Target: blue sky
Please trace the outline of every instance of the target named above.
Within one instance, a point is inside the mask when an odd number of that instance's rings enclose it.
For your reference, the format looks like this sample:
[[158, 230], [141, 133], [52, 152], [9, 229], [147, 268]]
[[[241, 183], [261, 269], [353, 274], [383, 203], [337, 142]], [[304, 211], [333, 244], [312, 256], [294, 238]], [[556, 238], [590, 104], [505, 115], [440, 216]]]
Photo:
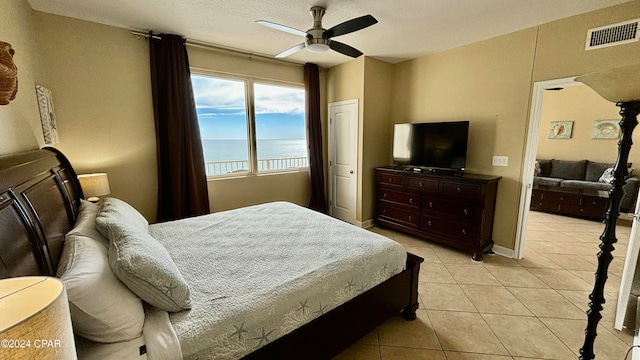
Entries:
[[[200, 124], [201, 138], [206, 139], [247, 139], [246, 114], [244, 91], [244, 81], [223, 79], [192, 75], [192, 79], [198, 116]], [[306, 134], [304, 108], [305, 100], [304, 89], [262, 84], [255, 84], [254, 89], [256, 120], [256, 130], [258, 139], [306, 139]]]

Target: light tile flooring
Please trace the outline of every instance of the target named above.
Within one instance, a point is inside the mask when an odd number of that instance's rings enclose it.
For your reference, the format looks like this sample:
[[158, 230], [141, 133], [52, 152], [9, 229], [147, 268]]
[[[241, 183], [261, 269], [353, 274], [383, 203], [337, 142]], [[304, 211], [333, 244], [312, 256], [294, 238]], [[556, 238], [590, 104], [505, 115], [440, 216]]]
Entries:
[[[485, 256], [482, 263], [472, 262], [469, 254], [387, 229], [371, 229], [403, 244], [407, 250], [425, 258], [420, 275], [419, 293], [421, 301], [416, 320], [409, 323], [400, 317], [392, 318], [339, 355], [334, 360], [406, 359], [435, 360], [577, 359], [583, 342], [589, 294], [592, 290], [600, 242], [599, 237], [605, 226], [601, 223], [530, 211], [524, 259], [516, 260], [497, 255]], [[598, 360], [623, 360], [632, 342], [632, 331], [618, 331], [613, 328], [619, 285], [631, 227], [618, 225], [616, 235], [618, 240], [605, 289], [606, 301], [595, 344], [595, 353]]]

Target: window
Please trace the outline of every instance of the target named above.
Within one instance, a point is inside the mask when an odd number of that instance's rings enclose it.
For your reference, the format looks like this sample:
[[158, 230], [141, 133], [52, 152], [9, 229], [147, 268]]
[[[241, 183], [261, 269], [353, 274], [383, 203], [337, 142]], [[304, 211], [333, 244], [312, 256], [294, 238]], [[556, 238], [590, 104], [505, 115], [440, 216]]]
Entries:
[[235, 173], [254, 173], [270, 171], [279, 171], [308, 166], [305, 114], [305, 88], [262, 83], [249, 79], [242, 80], [199, 75], [191, 75], [199, 123], [207, 176]]

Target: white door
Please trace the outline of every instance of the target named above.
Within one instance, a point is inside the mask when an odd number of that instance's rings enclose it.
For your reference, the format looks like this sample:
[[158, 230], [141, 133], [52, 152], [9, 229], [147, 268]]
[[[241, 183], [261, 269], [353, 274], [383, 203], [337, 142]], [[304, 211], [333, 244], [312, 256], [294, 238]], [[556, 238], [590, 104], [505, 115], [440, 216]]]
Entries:
[[330, 215], [350, 223], [354, 224], [356, 220], [357, 174], [358, 119], [358, 99], [329, 103], [329, 191], [330, 195], [329, 204], [329, 211]]
[[[640, 251], [640, 230], [638, 227], [639, 221], [638, 219], [640, 211], [640, 196], [639, 196], [636, 203], [635, 212], [633, 215], [631, 232], [624, 266], [620, 286], [614, 327], [619, 330], [621, 330], [624, 322], [635, 273], [638, 260], [638, 256]], [[630, 309], [630, 311], [637, 311], [634, 309]]]

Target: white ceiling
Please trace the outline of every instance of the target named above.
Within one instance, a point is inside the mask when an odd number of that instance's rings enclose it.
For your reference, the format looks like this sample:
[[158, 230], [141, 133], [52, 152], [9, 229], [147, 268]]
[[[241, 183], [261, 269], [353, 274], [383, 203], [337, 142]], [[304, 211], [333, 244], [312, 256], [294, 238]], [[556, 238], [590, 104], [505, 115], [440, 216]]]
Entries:
[[[302, 42], [302, 38], [256, 24], [255, 20], [267, 20], [305, 31], [313, 26], [309, 10], [314, 5], [327, 7], [322, 26], [327, 29], [344, 21], [367, 14], [372, 15], [380, 22], [363, 30], [334, 38], [362, 51], [366, 55], [391, 63], [395, 63], [505, 34], [570, 16], [622, 3], [629, 0], [116, 0], [115, 0], [28, 0], [34, 10], [120, 27], [181, 35], [186, 38], [263, 55], [271, 56]], [[331, 51], [317, 55], [304, 50], [288, 58], [300, 62], [314, 62], [326, 68], [351, 60], [348, 56]]]

